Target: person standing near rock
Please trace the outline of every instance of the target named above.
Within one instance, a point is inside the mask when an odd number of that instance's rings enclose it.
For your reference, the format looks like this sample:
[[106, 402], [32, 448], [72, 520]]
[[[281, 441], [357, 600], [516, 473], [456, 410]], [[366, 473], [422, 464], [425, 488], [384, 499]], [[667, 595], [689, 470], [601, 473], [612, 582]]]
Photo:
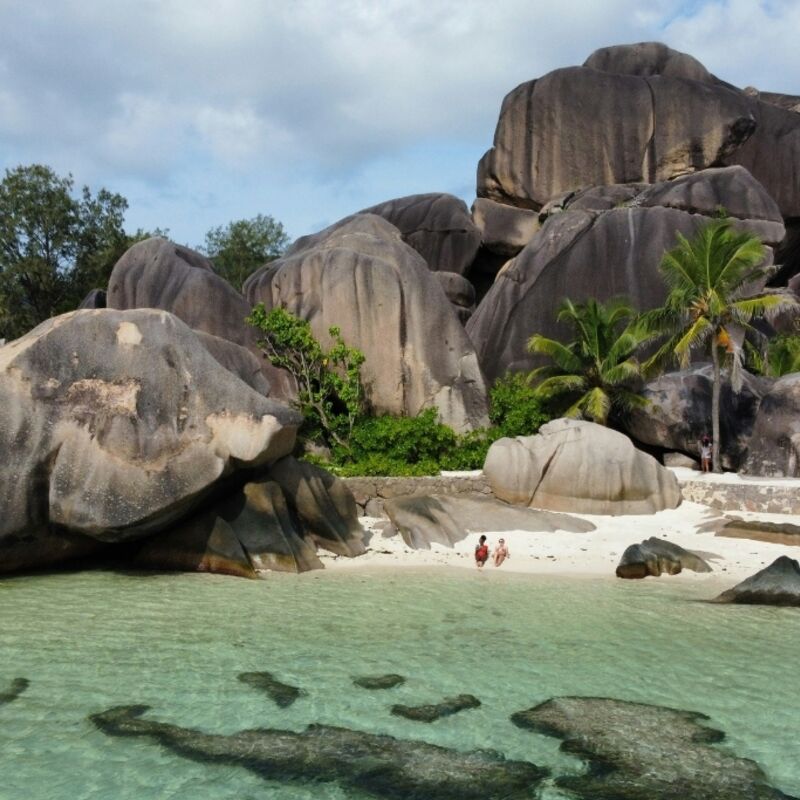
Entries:
[[505, 559], [511, 556], [503, 538], [500, 538], [498, 544], [493, 553], [494, 566], [499, 567]]
[[475, 560], [477, 568], [483, 568], [489, 556], [489, 546], [487, 543], [487, 538], [485, 535], [481, 535], [475, 549]]
[[707, 434], [702, 437], [700, 450], [701, 460], [701, 468], [704, 473], [711, 471], [712, 445], [710, 437]]

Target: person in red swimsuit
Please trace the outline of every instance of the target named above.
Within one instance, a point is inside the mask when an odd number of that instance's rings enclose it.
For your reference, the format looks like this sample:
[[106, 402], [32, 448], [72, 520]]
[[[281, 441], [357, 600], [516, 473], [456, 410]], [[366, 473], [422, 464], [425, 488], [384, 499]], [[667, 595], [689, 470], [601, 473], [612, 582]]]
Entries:
[[486, 541], [487, 537], [485, 535], [481, 535], [478, 544], [475, 548], [475, 560], [477, 568], [482, 568], [488, 559], [489, 555], [489, 547]]

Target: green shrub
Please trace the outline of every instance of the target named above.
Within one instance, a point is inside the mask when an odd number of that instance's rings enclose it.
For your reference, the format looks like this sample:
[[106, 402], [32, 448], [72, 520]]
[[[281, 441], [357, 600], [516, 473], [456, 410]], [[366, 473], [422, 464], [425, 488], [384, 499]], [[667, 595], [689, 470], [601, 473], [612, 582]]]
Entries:
[[552, 419], [554, 415], [548, 410], [545, 402], [536, 397], [535, 390], [528, 384], [526, 373], [508, 373], [498, 380], [490, 392], [490, 419], [499, 432], [498, 439], [502, 436], [511, 437], [535, 434], [541, 426]]

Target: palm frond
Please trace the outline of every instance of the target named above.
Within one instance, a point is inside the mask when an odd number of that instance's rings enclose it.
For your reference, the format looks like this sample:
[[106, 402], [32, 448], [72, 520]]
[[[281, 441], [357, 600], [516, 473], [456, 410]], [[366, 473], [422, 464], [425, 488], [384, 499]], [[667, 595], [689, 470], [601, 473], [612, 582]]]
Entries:
[[608, 415], [611, 409], [611, 400], [608, 394], [604, 390], [599, 387], [595, 387], [585, 394], [581, 401], [582, 411], [584, 416], [599, 424], [604, 425], [607, 423]]
[[703, 316], [697, 319], [674, 345], [674, 352], [682, 368], [688, 367], [690, 355], [690, 351], [698, 346], [707, 339], [713, 331], [713, 327], [707, 318]]
[[568, 347], [555, 340], [543, 336], [539, 334], [534, 334], [528, 341], [527, 348], [530, 353], [547, 356], [555, 362], [559, 368], [566, 372], [580, 372], [582, 364], [581, 359]]
[[748, 322], [755, 316], [763, 316], [770, 320], [774, 319], [776, 315], [785, 313], [794, 315], [800, 313], [800, 302], [795, 294], [790, 290], [771, 289], [768, 293], [763, 293], [735, 301], [730, 306], [730, 313], [737, 321]]
[[534, 388], [534, 395], [538, 398], [544, 400], [548, 400], [559, 395], [571, 392], [579, 392], [585, 390], [586, 386], [586, 379], [581, 375], [556, 375], [547, 378]]

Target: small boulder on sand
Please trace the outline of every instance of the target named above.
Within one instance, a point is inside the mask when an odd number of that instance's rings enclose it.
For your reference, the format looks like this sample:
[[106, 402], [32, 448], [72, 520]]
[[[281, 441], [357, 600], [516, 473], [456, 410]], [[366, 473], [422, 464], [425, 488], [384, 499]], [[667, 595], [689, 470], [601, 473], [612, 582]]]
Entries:
[[697, 572], [709, 572], [713, 569], [703, 558], [667, 540], [651, 537], [638, 544], [633, 544], [626, 548], [616, 569], [616, 577], [628, 579], [640, 579], [649, 576], [659, 576], [664, 573], [671, 575], [678, 574], [685, 568]]
[[720, 603], [757, 604], [781, 606], [800, 606], [800, 564], [787, 556], [779, 556], [772, 564], [718, 596], [714, 601]]

